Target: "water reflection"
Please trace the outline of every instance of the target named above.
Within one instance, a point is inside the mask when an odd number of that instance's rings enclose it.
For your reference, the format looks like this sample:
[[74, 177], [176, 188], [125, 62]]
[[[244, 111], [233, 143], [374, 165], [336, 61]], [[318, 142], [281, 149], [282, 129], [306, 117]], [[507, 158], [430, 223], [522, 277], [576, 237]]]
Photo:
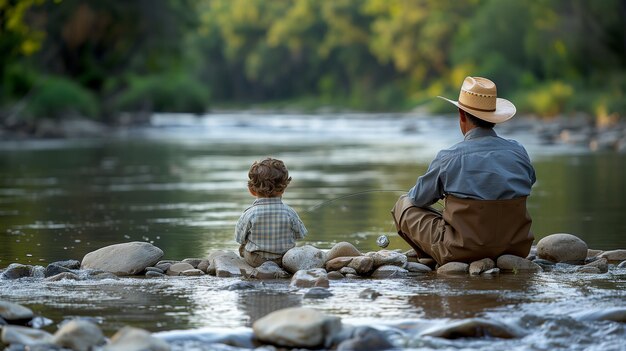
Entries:
[[262, 291], [243, 291], [239, 293], [237, 305], [241, 312], [248, 316], [245, 325], [251, 327], [253, 323], [257, 320], [274, 311], [286, 308], [302, 306], [301, 305], [302, 296], [294, 293], [286, 292], [260, 290]]

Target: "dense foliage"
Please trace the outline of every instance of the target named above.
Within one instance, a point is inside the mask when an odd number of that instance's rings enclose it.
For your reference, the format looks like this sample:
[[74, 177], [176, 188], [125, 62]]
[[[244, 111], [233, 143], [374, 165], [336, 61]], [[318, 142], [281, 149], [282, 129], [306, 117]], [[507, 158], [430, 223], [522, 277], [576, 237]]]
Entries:
[[467, 1], [445, 0], [147, 0], [125, 1], [72, 0], [0, 0], [0, 71], [2, 115], [18, 115], [24, 117], [58, 117], [68, 110], [110, 119], [122, 111], [183, 111], [201, 113], [213, 105], [246, 105], [250, 103], [303, 102], [315, 106], [331, 105], [370, 110], [404, 110], [426, 103], [436, 110], [432, 97], [443, 94], [454, 96], [465, 75], [488, 76], [498, 84], [499, 94], [515, 101], [521, 111], [547, 116], [580, 111], [601, 118], [626, 115], [626, 0], [479, 0]]

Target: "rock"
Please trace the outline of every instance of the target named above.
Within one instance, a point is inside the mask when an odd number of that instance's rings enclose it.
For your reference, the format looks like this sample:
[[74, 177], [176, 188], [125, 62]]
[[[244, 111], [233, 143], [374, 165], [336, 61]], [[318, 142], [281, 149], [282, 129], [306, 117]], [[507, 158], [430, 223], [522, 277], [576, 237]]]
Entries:
[[160, 273], [156, 271], [147, 271], [145, 275], [148, 278], [158, 278], [167, 277], [167, 275], [163, 273]]
[[518, 256], [506, 254], [501, 256], [497, 259], [497, 266], [500, 270], [520, 272], [541, 272], [542, 268], [537, 264], [524, 258]]
[[326, 256], [327, 262], [335, 258], [342, 257], [349, 257], [360, 256], [363, 254], [359, 250], [350, 243], [346, 242], [340, 242], [336, 244], [327, 252]]
[[15, 263], [11, 263], [5, 270], [0, 277], [0, 278], [5, 279], [18, 279], [26, 277], [30, 277], [31, 275], [32, 266]]
[[443, 326], [438, 326], [427, 330], [420, 334], [423, 336], [428, 336], [448, 339], [469, 338], [474, 338], [491, 337], [508, 339], [520, 337], [521, 333], [509, 326], [495, 323], [484, 319], [476, 318], [472, 318], [454, 322], [450, 322]]
[[332, 271], [327, 273], [327, 278], [330, 280], [339, 280], [344, 278], [344, 275], [341, 273], [337, 271]]
[[119, 244], [111, 245], [89, 253], [82, 259], [81, 269], [98, 269], [118, 275], [133, 275], [138, 274], [144, 271], [146, 267], [152, 266], [160, 260], [163, 255], [163, 251], [157, 247], [147, 242], [130, 242]]
[[142, 329], [126, 326], [113, 335], [109, 344], [102, 348], [102, 351], [170, 351], [170, 345], [165, 341], [151, 335], [149, 332]]
[[[10, 302], [0, 300], [0, 318], [1, 318], [10, 323], [13, 322], [12, 324], [20, 324], [24, 322], [30, 321], [34, 316], [32, 310], [24, 306]], [[20, 323], [16, 323], [17, 320]]]
[[443, 265], [437, 269], [437, 274], [467, 274], [469, 271], [469, 264], [460, 262], [450, 262]]
[[587, 256], [588, 247], [584, 241], [574, 235], [561, 233], [546, 236], [537, 243], [537, 257], [555, 262], [578, 263], [583, 263]]
[[323, 268], [326, 261], [326, 258], [324, 252], [310, 245], [305, 245], [300, 247], [295, 247], [287, 251], [283, 257], [282, 262], [282, 266], [289, 272], [293, 274], [294, 273], [301, 270], [307, 270], [315, 268]]
[[586, 321], [601, 321], [603, 320], [608, 321], [612, 321], [622, 323], [626, 323], [626, 307], [615, 307], [599, 310], [587, 311], [575, 314], [573, 317], [579, 320]]
[[193, 266], [194, 269], [197, 269], [199, 264], [203, 261], [205, 261], [205, 259], [199, 258], [187, 258], [182, 260], [183, 263], [188, 263]]
[[365, 289], [359, 293], [359, 298], [365, 299], [374, 300], [380, 296], [382, 296], [382, 294], [370, 288], [367, 288]]
[[580, 273], [593, 274], [599, 274], [601, 273], [600, 269], [596, 267], [586, 266], [581, 266], [576, 269], [576, 272]]
[[71, 270], [75, 270], [80, 269], [81, 263], [80, 261], [76, 260], [63, 260], [65, 261], [60, 261], [52, 262], [51, 265], [54, 265], [63, 267]]
[[256, 288], [257, 287], [253, 284], [249, 282], [243, 281], [239, 281], [241, 282], [234, 283], [228, 286], [226, 289], [230, 291], [247, 290]]
[[293, 276], [290, 283], [291, 287], [301, 288], [314, 287], [329, 287], [329, 283], [326, 271], [321, 268], [313, 268], [315, 269], [301, 270], [296, 272]]
[[304, 294], [303, 298], [305, 298], [322, 299], [327, 298], [333, 295], [327, 288], [321, 287], [314, 287], [310, 289]]
[[602, 258], [606, 258], [609, 261], [622, 261], [626, 260], [626, 249], [620, 249], [616, 250], [606, 251], [599, 255], [598, 257]]
[[3, 327], [0, 336], [2, 343], [7, 345], [14, 344], [29, 346], [40, 344], [48, 344], [52, 342], [52, 335], [46, 331], [19, 326], [8, 325]]
[[413, 262], [409, 261], [404, 268], [408, 271], [412, 273], [427, 273], [432, 271], [433, 270], [429, 267], [423, 264], [417, 262]]
[[626, 261], [624, 261], [620, 263], [617, 265], [617, 268], [626, 268]]
[[588, 249], [587, 254], [587, 259], [594, 258], [603, 253], [604, 251], [602, 250]]
[[340, 272], [343, 276], [344, 275], [350, 274], [357, 275], [357, 271], [354, 268], [350, 267], [344, 267], [339, 270], [339, 274]]
[[172, 264], [166, 272], [167, 275], [172, 276], [180, 276], [183, 271], [190, 270], [194, 269], [194, 268], [191, 264], [187, 263], [180, 262], [178, 263]]
[[253, 329], [256, 338], [266, 343], [279, 346], [295, 348], [319, 348], [323, 347], [328, 348], [335, 335], [339, 333], [342, 327], [341, 320], [337, 317], [324, 315], [316, 310], [308, 308], [295, 307], [280, 310], [273, 312], [258, 320], [253, 325]]
[[347, 266], [351, 263], [354, 258], [355, 257], [337, 257], [327, 261], [325, 265], [327, 271], [337, 271]]
[[[160, 270], [164, 273], [166, 272], [173, 263], [169, 262], [159, 262], [153, 267]], [[177, 263], [179, 262], [174, 262]], [[148, 266], [146, 269], [147, 270]]]
[[488, 258], [485, 258], [478, 261], [476, 261], [472, 262], [469, 266], [469, 273], [472, 275], [478, 275], [485, 271], [495, 268], [495, 263], [492, 259]]
[[496, 275], [500, 273], [500, 269], [498, 268], [494, 268], [483, 272], [483, 275]]
[[199, 269], [205, 273], [208, 273], [208, 269], [210, 264], [208, 260], [206, 259], [204, 259], [198, 264], [197, 269]]
[[100, 344], [104, 341], [104, 337], [99, 327], [93, 323], [83, 320], [72, 320], [62, 325], [60, 329], [53, 335], [53, 343], [63, 347], [78, 351], [87, 351]]
[[393, 251], [387, 250], [382, 250], [375, 252], [372, 256], [374, 263], [374, 267], [378, 267], [386, 265], [393, 265], [401, 267], [404, 267], [407, 262], [407, 256], [401, 253]]
[[55, 276], [61, 273], [71, 272], [71, 269], [66, 268], [62, 266], [54, 264], [50, 264], [46, 267], [45, 272], [45, 277], [50, 277]]
[[415, 250], [413, 249], [409, 249], [403, 253], [406, 257], [407, 255], [407, 260], [410, 262], [418, 262], [418, 256]]
[[418, 261], [418, 263], [424, 264], [432, 269], [435, 269], [437, 265], [437, 263], [434, 259], [430, 258], [419, 258]]
[[45, 279], [46, 281], [55, 282], [63, 280], [80, 280], [79, 276], [76, 274], [70, 271], [71, 272], [63, 272], [49, 277]]
[[38, 265], [34, 266], [33, 266], [31, 270], [31, 277], [40, 279], [45, 278], [45, 274], [46, 268], [42, 266]]
[[202, 276], [206, 274], [202, 271], [198, 269], [189, 269], [180, 273], [181, 276]]
[[[160, 268], [154, 267], [147, 267], [146, 270], [146, 272], [156, 272], [161, 274], [165, 274], [165, 271], [161, 270]], [[169, 266], [168, 267], [169, 269]]]
[[366, 327], [359, 327], [355, 328], [350, 338], [341, 342], [337, 347], [336, 350], [341, 351], [379, 351], [395, 349], [394, 345], [390, 343], [383, 332], [373, 328], [365, 326]]
[[372, 278], [380, 279], [387, 278], [401, 278], [406, 276], [408, 272], [407, 270], [395, 265], [384, 265], [377, 268], [371, 275]]
[[209, 258], [209, 262], [213, 262], [213, 266], [215, 267], [215, 275], [218, 277], [236, 277], [242, 275], [242, 270], [248, 275], [250, 275], [254, 269], [254, 268], [249, 265], [240, 257], [232, 251], [226, 251]]
[[266, 261], [259, 266], [253, 270], [250, 276], [251, 278], [262, 279], [280, 279], [287, 278], [290, 274], [284, 270], [276, 263], [272, 261]]
[[582, 267], [593, 267], [598, 268], [600, 274], [601, 273], [607, 273], [608, 271], [608, 260], [604, 257], [602, 257], [598, 259], [589, 263]]
[[354, 257], [347, 267], [352, 268], [360, 275], [365, 275], [369, 273], [373, 269], [374, 265], [374, 261], [371, 257], [363, 256], [357, 256], [359, 257]]

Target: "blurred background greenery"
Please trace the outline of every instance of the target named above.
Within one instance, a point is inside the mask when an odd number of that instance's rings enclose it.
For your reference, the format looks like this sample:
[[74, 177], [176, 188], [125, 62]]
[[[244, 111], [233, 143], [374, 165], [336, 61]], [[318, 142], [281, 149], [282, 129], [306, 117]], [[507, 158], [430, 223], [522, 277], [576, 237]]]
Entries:
[[147, 0], [125, 1], [70, 0], [0, 0], [0, 120], [28, 120], [69, 116], [88, 117], [113, 124], [122, 113], [179, 112], [203, 113], [213, 108], [224, 108], [293, 106], [304, 109], [326, 106], [363, 110], [406, 110], [421, 106], [435, 112], [442, 107], [431, 99], [437, 95], [455, 96], [465, 75], [488, 76], [498, 84], [499, 95], [514, 100], [521, 112], [547, 117], [581, 112], [598, 119], [618, 119], [626, 114], [626, 0], [545, 0], [330, 0]]

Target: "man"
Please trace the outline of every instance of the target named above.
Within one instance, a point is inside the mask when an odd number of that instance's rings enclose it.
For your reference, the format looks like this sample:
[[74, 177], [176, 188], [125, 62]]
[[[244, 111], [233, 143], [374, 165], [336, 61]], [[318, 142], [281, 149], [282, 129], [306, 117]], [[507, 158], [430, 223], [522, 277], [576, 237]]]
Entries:
[[[441, 98], [458, 107], [460, 128], [465, 137], [463, 141], [447, 149], [441, 150], [431, 163], [426, 173], [417, 179], [415, 186], [398, 200], [392, 212], [399, 235], [413, 247], [420, 258], [432, 258], [440, 265], [453, 261], [470, 262], [485, 258], [495, 259], [502, 254], [511, 254], [523, 257], [527, 256], [534, 238], [530, 231], [531, 219], [526, 208], [526, 200], [536, 179], [527, 151], [518, 142], [498, 137], [492, 127], [512, 118], [516, 111], [515, 106], [508, 100], [497, 98], [496, 85], [488, 79], [479, 77], [466, 77], [462, 85], [458, 101]], [[443, 213], [428, 207], [445, 197]]]

